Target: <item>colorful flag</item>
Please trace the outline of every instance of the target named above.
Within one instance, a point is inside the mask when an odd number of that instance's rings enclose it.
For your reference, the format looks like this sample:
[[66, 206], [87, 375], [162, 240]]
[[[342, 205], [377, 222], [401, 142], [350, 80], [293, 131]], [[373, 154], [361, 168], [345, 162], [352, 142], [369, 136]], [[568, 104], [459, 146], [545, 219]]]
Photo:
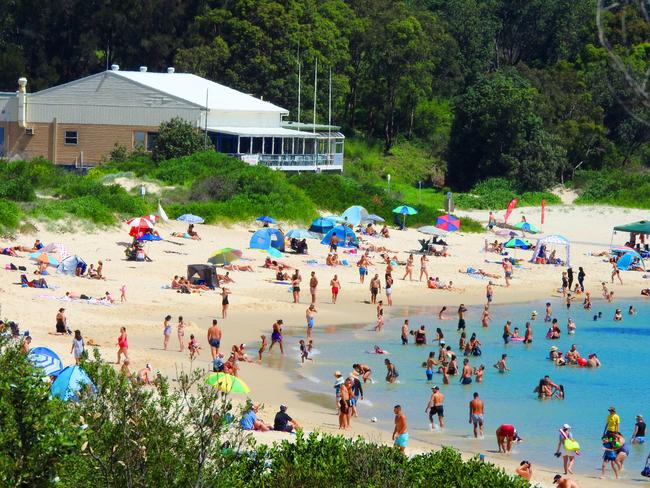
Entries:
[[518, 198], [513, 198], [508, 205], [504, 218], [504, 223], [507, 223], [507, 221], [510, 215], [518, 202]]
[[541, 204], [541, 224], [543, 225], [545, 221], [545, 201], [546, 200], [542, 199]]

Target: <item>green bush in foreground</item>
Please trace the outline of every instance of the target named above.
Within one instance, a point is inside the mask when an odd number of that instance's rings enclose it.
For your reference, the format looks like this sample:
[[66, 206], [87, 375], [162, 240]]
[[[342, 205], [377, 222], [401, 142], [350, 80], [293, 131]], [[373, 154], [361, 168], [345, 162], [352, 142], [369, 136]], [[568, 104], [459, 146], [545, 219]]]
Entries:
[[650, 174], [645, 172], [607, 171], [583, 171], [576, 174], [574, 185], [580, 192], [580, 196], [576, 199], [575, 204], [607, 204], [617, 206], [633, 208], [650, 209]]
[[241, 412], [234, 409], [227, 396], [204, 384], [204, 371], [179, 372], [173, 389], [163, 376], [151, 388], [132, 382], [101, 360], [96, 350], [93, 359], [83, 358], [81, 364], [94, 383], [95, 391], [86, 388], [75, 403], [50, 398], [47, 383], [22, 352], [19, 342], [0, 335], [0, 453], [0, 485], [21, 488], [55, 486], [65, 488], [111, 488], [156, 486], [160, 488], [283, 487], [426, 487], [432, 486], [461, 487], [522, 488], [530, 486], [525, 480], [509, 476], [501, 469], [474, 459], [463, 463], [459, 453], [449, 447], [407, 459], [395, 448], [323, 434], [296, 435], [293, 442], [286, 441], [270, 446], [257, 445], [238, 425]]

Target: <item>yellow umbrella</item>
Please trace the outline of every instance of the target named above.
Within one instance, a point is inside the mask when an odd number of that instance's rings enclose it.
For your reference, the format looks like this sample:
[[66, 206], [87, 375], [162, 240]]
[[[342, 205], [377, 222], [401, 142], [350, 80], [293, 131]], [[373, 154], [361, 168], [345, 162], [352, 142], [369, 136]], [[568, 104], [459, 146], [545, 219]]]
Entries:
[[237, 377], [223, 372], [218, 372], [216, 373], [211, 373], [206, 379], [206, 384], [211, 385], [224, 392], [229, 393], [247, 393], [251, 391], [247, 384]]

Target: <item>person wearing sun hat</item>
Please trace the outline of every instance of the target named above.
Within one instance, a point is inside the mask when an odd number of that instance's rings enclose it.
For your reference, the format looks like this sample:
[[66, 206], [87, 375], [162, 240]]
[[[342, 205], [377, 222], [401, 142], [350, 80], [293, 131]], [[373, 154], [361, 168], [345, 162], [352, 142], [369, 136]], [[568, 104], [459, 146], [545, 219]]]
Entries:
[[620, 432], [620, 416], [616, 413], [616, 409], [614, 406], [610, 406], [608, 410], [609, 414], [606, 420], [606, 424], [603, 436], [611, 436], [612, 434]]
[[561, 357], [561, 353], [558, 352], [558, 347], [556, 346], [551, 346], [549, 353], [549, 359], [554, 360], [552, 361], [556, 360]]

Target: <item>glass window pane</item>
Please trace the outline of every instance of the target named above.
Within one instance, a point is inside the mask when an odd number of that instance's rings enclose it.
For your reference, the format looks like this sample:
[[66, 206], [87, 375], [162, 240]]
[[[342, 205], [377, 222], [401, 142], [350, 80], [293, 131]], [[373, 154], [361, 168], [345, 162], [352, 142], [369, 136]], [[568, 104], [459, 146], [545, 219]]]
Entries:
[[273, 154], [282, 154], [283, 141], [282, 138], [274, 138]]
[[141, 131], [134, 131], [133, 136], [133, 147], [137, 149], [144, 149], [146, 145], [146, 133]]
[[157, 139], [158, 135], [158, 133], [154, 132], [148, 132], [147, 135], [147, 149], [148, 151], [152, 151]]
[[72, 145], [76, 145], [78, 142], [78, 135], [77, 131], [65, 131], [64, 136], [64, 143], [67, 144]]
[[240, 137], [240, 150], [239, 148], [240, 153], [245, 154], [249, 154], [251, 151], [251, 138], [249, 137]]
[[253, 137], [252, 140], [253, 145], [252, 149], [252, 153], [254, 154], [258, 154], [262, 153], [262, 138], [260, 137]]
[[265, 137], [264, 140], [264, 149], [263, 154], [272, 154], [272, 152], [273, 138], [269, 137]]
[[304, 148], [304, 139], [302, 138], [297, 138], [296, 137], [295, 142], [294, 154], [303, 154]]

